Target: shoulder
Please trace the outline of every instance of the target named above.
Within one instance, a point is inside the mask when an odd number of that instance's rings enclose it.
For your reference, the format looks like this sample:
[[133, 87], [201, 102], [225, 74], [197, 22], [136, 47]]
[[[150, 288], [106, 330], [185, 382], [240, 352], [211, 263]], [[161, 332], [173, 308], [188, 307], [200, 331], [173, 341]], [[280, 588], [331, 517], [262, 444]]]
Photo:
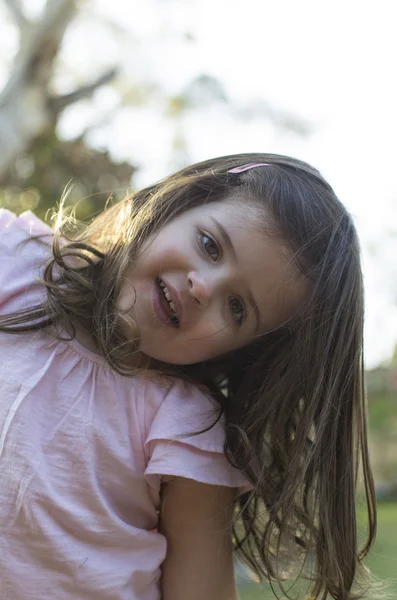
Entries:
[[18, 216], [6, 209], [2, 208], [0, 210], [0, 235], [4, 235], [16, 231], [27, 234], [28, 236], [41, 235], [51, 235], [52, 231], [50, 227], [43, 222], [35, 215], [31, 211], [27, 211]]
[[218, 406], [218, 404], [204, 385], [200, 386], [196, 384], [179, 378], [161, 374], [151, 371], [149, 371], [140, 377], [148, 393], [152, 394], [154, 398], [164, 400], [171, 397], [176, 403], [180, 402], [183, 407], [193, 402], [196, 407], [198, 403], [210, 407]]
[[[42, 301], [42, 290], [36, 281], [42, 268], [49, 256], [49, 245], [51, 241], [52, 230], [31, 212], [26, 212], [19, 216], [5, 209], [0, 209], [0, 306], [8, 313]], [[33, 298], [32, 293], [37, 294]]]
[[139, 386], [144, 389], [145, 403], [145, 411], [149, 420], [149, 426], [153, 432], [157, 429], [156, 425], [161, 428], [162, 434], [167, 436], [178, 435], [183, 435], [187, 437], [200, 431], [210, 428], [219, 422], [219, 426], [215, 427], [218, 437], [223, 434], [224, 426], [219, 405], [204, 386], [200, 387], [196, 385], [180, 379], [149, 373], [140, 378]]
[[[18, 251], [18, 254], [25, 254], [28, 258], [31, 253], [31, 245], [28, 246], [24, 243], [37, 236], [47, 248], [53, 234], [52, 229], [31, 212], [28, 211], [18, 216], [6, 209], [0, 209], [0, 243], [2, 254], [8, 254], [12, 255]], [[36, 248], [39, 249], [41, 245], [36, 242]], [[35, 250], [34, 254], [41, 253]]]
[[220, 485], [241, 489], [247, 485], [247, 481], [241, 472], [233, 468], [224, 453], [225, 435], [225, 425], [220, 406], [205, 389], [201, 389], [194, 385], [177, 379], [153, 380], [148, 379], [146, 383], [145, 406], [149, 405], [150, 415], [145, 424], [145, 451], [148, 462], [145, 473], [148, 483], [158, 491], [164, 477], [181, 477], [212, 485]]

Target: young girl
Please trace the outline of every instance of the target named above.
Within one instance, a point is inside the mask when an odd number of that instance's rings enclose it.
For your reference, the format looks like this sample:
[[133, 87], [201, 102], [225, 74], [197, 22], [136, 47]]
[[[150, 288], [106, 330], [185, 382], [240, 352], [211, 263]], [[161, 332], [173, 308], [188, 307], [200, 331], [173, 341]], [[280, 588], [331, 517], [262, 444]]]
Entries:
[[[311, 580], [311, 598], [352, 599], [362, 560], [375, 536], [375, 497], [368, 457], [362, 359], [363, 296], [358, 244], [353, 221], [322, 176], [305, 162], [270, 154], [243, 154], [214, 159], [192, 166], [116, 204], [73, 235], [62, 224], [54, 232], [29, 212], [17, 217], [4, 209], [0, 214], [0, 386], [0, 595], [2, 599], [113, 600], [234, 600], [233, 545], [262, 578], [276, 580], [303, 573]], [[355, 511], [356, 472], [361, 461], [368, 511], [368, 539], [358, 551]], [[355, 597], [366, 597], [361, 587]]]

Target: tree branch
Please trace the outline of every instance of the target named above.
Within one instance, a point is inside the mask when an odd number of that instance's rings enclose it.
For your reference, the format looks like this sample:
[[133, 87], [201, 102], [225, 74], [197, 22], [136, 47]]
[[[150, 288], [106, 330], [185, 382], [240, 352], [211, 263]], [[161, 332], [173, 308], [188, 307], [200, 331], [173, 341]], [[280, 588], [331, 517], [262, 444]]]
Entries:
[[31, 26], [31, 20], [27, 19], [22, 10], [19, 0], [4, 0], [4, 1], [21, 33], [26, 31], [27, 28]]
[[[6, 85], [0, 94], [0, 146], [2, 150], [0, 154], [0, 179], [20, 153], [28, 147], [33, 140], [53, 126], [53, 119], [48, 105], [49, 97], [49, 85], [53, 72], [53, 64], [58, 52], [66, 29], [74, 15], [76, 8], [76, 0], [49, 0], [39, 20], [28, 22], [27, 30], [20, 35], [20, 48], [14, 59], [9, 78]], [[14, 15], [23, 14], [19, 9], [19, 1], [6, 0]]]
[[117, 68], [113, 68], [103, 74], [93, 82], [79, 88], [71, 93], [64, 95], [50, 98], [49, 103], [50, 108], [54, 115], [58, 114], [68, 106], [84, 98], [90, 97], [96, 90], [98, 88], [110, 82], [117, 74]]
[[[28, 34], [25, 40], [21, 40], [20, 50], [15, 58], [11, 76], [0, 96], [0, 106], [13, 96], [18, 88], [22, 85], [26, 85], [33, 76], [45, 90], [51, 73], [52, 62], [57, 53], [66, 28], [71, 20], [75, 11], [75, 0], [51, 0], [40, 20], [36, 23], [32, 23]], [[12, 3], [13, 0], [5, 0]]]

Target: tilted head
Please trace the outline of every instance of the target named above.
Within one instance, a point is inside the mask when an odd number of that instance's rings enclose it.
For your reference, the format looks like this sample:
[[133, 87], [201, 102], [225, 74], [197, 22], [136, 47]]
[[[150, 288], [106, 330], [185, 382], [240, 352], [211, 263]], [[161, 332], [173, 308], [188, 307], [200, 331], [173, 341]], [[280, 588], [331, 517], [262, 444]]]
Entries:
[[298, 311], [307, 293], [307, 283], [297, 269], [290, 250], [280, 238], [266, 210], [255, 200], [238, 191], [222, 200], [216, 200], [190, 209], [176, 216], [145, 241], [124, 274], [117, 306], [125, 315], [123, 331], [127, 339], [134, 340], [139, 332], [139, 348], [146, 356], [172, 364], [193, 364], [214, 358], [246, 346], [263, 335], [279, 327]]
[[[357, 317], [357, 325], [362, 319], [362, 293], [358, 243], [352, 219], [322, 176], [306, 163], [287, 157], [265, 154], [245, 154], [217, 158], [188, 167], [161, 182], [142, 191], [112, 209], [119, 218], [118, 231], [130, 244], [115, 243], [108, 254], [120, 257], [120, 248], [128, 248], [115, 278], [116, 307], [126, 312], [122, 332], [131, 342], [138, 334], [140, 350], [155, 359], [173, 364], [191, 364], [216, 358], [254, 343], [259, 346], [282, 334], [313, 329], [311, 345], [335, 343], [336, 328], [339, 332]], [[164, 285], [171, 306], [164, 302]]]

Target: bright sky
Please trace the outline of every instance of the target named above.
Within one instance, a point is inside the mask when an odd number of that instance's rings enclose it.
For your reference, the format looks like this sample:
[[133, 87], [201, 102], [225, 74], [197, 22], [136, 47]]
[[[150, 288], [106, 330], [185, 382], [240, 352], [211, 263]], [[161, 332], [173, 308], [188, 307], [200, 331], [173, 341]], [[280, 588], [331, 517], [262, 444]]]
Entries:
[[[99, 72], [119, 59], [119, 42], [124, 44], [123, 70], [137, 81], [152, 78], [163, 83], [169, 91], [177, 93], [195, 76], [203, 72], [219, 79], [223, 84], [232, 104], [242, 107], [253, 101], [263, 102], [308, 121], [314, 131], [306, 138], [281, 131], [262, 119], [240, 120], [220, 105], [191, 112], [180, 125], [187, 140], [190, 162], [233, 152], [266, 151], [293, 155], [308, 161], [321, 170], [355, 218], [363, 249], [365, 282], [367, 294], [366, 341], [366, 363], [368, 368], [389, 359], [397, 338], [397, 190], [395, 141], [397, 137], [397, 86], [395, 82], [397, 43], [395, 32], [395, 4], [393, 0], [378, 0], [377, 4], [363, 0], [335, 0], [331, 3], [314, 0], [127, 0], [92, 0], [86, 4], [86, 14], [99, 13], [124, 28], [129, 38], [127, 46], [118, 32], [98, 34], [98, 25], [76, 27], [65, 44], [64, 55], [76, 73]], [[91, 136], [92, 143], [108, 147], [116, 158], [129, 159], [142, 167], [135, 180], [136, 186], [147, 185], [175, 169], [170, 150], [173, 133], [161, 114], [149, 107], [138, 111], [124, 110]], [[61, 131], [70, 137], [93, 119], [93, 107], [87, 104], [74, 107], [62, 118]], [[106, 112], [116, 100], [111, 90], [101, 90], [95, 101], [96, 109]], [[194, 41], [186, 45], [180, 34], [183, 30], [194, 34]], [[68, 76], [63, 76], [58, 85], [68, 86]]]

